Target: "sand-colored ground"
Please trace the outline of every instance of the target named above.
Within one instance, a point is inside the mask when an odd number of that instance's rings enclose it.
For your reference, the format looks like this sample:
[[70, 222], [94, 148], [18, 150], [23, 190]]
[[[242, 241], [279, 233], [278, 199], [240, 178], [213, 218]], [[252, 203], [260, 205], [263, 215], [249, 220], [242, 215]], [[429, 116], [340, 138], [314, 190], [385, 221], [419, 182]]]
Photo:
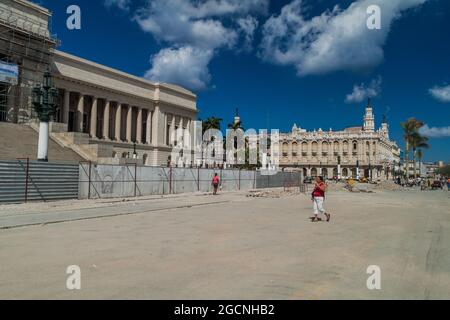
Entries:
[[[152, 197], [135, 201], [76, 201], [36, 204], [0, 206], [0, 255], [0, 298], [5, 299], [121, 299], [341, 299], [345, 298], [366, 299], [450, 299], [450, 198], [448, 192], [395, 191], [391, 192], [378, 190], [374, 193], [329, 192], [326, 204], [333, 215], [332, 222], [311, 223], [308, 218], [311, 213], [311, 202], [306, 195], [292, 195], [277, 197], [246, 197], [245, 193], [222, 194], [216, 197], [202, 194], [165, 197]], [[77, 264], [81, 269], [81, 290], [66, 290], [66, 267]], [[381, 269], [381, 290], [367, 290], [368, 265], [378, 265]]]

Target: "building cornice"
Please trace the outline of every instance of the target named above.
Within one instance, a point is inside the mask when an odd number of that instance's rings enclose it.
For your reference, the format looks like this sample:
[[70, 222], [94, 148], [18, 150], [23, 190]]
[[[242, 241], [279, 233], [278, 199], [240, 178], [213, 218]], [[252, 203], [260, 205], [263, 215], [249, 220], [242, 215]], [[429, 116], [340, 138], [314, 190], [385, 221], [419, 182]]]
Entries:
[[37, 11], [42, 14], [46, 15], [51, 18], [52, 14], [48, 9], [41, 6], [35, 3], [25, 0], [12, 0], [12, 1], [21, 5]]
[[114, 77], [120, 77], [134, 82], [144, 86], [154, 91], [160, 90], [165, 92], [174, 93], [181, 95], [191, 100], [196, 100], [196, 95], [188, 90], [178, 86], [170, 84], [153, 82], [113, 68], [70, 54], [59, 50], [54, 50], [54, 56], [79, 64], [85, 65], [86, 66], [100, 71], [109, 74]]

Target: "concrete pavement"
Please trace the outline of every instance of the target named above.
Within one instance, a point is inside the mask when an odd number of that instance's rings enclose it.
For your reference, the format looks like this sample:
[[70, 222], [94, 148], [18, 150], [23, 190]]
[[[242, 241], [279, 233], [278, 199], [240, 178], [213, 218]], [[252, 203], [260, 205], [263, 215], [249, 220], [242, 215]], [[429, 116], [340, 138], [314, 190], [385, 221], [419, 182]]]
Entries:
[[[0, 298], [7, 299], [232, 299], [450, 299], [450, 198], [446, 192], [413, 192], [379, 192], [371, 194], [332, 192], [327, 199], [327, 205], [333, 217], [331, 222], [312, 223], [307, 219], [311, 214], [311, 203], [307, 196], [300, 195], [277, 198], [249, 198], [237, 193], [221, 195], [217, 197], [199, 195], [128, 202], [87, 202], [64, 205], [60, 203], [45, 213], [45, 207], [17, 210], [0, 208], [1, 224], [35, 214], [46, 219], [56, 217], [87, 216], [89, 219], [0, 230]], [[80, 265], [82, 290], [66, 290], [66, 268], [70, 265]], [[381, 290], [368, 290], [366, 269], [370, 265], [378, 265], [381, 269]]]

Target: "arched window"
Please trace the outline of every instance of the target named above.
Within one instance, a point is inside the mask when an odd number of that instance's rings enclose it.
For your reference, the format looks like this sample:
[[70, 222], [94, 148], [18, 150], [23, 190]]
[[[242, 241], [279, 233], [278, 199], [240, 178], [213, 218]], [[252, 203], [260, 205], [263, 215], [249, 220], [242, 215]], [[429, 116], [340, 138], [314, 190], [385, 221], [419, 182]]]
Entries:
[[295, 157], [297, 156], [298, 150], [298, 146], [297, 142], [293, 142], [292, 145], [292, 156]]
[[329, 145], [328, 142], [324, 141], [323, 143], [322, 141], [322, 152], [325, 156], [327, 154], [329, 150], [328, 149]]
[[339, 169], [335, 168], [333, 170], [333, 178], [338, 176], [338, 170]]
[[283, 157], [287, 157], [288, 155], [289, 146], [288, 143], [284, 142], [286, 143], [283, 143], [282, 147], [282, 151]]
[[302, 142], [302, 156], [306, 157], [308, 153], [308, 143], [306, 142]]
[[318, 144], [315, 140], [313, 143], [312, 141], [312, 150], [313, 156], [317, 155], [318, 149]]
[[333, 145], [334, 145], [334, 151], [335, 153], [339, 153], [339, 142], [335, 141]]
[[345, 167], [342, 171], [342, 173], [343, 177], [348, 178], [349, 174], [347, 167], [346, 169]]
[[343, 150], [344, 154], [347, 154], [349, 151], [349, 145], [348, 141], [344, 141], [343, 144]]

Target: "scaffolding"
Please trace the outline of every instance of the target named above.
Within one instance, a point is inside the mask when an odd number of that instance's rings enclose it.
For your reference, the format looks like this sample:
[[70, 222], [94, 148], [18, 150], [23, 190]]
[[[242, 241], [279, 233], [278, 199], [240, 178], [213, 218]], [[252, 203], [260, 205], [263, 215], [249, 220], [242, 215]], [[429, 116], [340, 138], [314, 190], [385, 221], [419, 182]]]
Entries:
[[18, 81], [17, 85], [6, 83], [0, 83], [0, 121], [19, 123], [26, 123], [35, 116], [32, 108], [31, 97], [32, 88], [37, 84], [41, 82], [43, 72], [49, 68], [54, 49], [59, 45], [56, 35], [51, 34], [51, 15], [48, 16], [48, 20], [40, 19], [10, 6], [0, 5], [0, 61], [5, 63], [18, 65], [19, 70]]

